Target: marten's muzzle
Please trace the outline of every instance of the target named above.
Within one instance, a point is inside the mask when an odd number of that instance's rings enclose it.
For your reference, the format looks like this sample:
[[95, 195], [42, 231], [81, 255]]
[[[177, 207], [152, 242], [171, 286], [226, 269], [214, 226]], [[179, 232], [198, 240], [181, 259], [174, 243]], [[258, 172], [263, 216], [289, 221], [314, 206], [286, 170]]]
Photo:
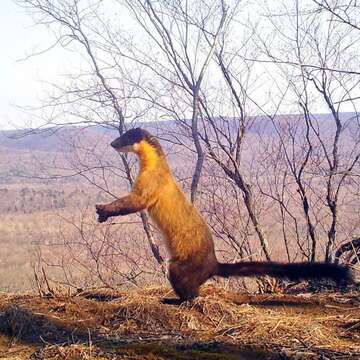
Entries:
[[138, 128], [134, 129], [131, 129], [126, 132], [112, 142], [111, 141], [111, 145], [116, 151], [121, 152], [136, 152], [137, 145], [149, 135], [146, 131], [141, 129], [142, 128]]
[[134, 144], [129, 143], [128, 139], [125, 136], [125, 138], [122, 136], [113, 141], [110, 145], [118, 152], [134, 152]]
[[112, 141], [110, 145], [116, 150], [120, 151], [122, 147], [126, 145], [127, 144], [124, 144], [121, 138], [122, 137], [118, 137], [118, 138], [113, 141]]

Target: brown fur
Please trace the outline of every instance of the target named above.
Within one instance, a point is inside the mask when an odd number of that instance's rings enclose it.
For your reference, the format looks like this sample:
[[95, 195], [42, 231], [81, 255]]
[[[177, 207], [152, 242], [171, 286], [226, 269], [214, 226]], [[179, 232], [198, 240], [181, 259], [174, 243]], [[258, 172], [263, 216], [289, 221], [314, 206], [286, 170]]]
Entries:
[[140, 161], [140, 171], [130, 194], [106, 205], [95, 205], [99, 216], [99, 222], [105, 221], [108, 217], [128, 214], [147, 209], [151, 217], [163, 234], [170, 255], [169, 272], [169, 279], [172, 286], [181, 301], [197, 297], [200, 285], [214, 275], [223, 276], [249, 276], [270, 275], [278, 277], [299, 278], [310, 278], [329, 277], [336, 280], [348, 279], [349, 274], [347, 269], [339, 265], [317, 263], [315, 267], [310, 263], [287, 264], [267, 262], [242, 262], [234, 264], [219, 264], [215, 255], [213, 239], [210, 230], [202, 217], [196, 209], [189, 201], [179, 187], [170, 170], [160, 145], [154, 137], [142, 129], [133, 129], [114, 141], [112, 145], [118, 151], [130, 151], [136, 153]]

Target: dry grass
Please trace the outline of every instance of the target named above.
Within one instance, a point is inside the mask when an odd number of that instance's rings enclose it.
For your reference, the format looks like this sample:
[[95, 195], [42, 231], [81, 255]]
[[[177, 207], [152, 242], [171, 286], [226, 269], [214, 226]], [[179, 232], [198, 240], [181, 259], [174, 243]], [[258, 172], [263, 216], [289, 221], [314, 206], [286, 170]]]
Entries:
[[294, 295], [241, 295], [208, 285], [204, 287], [200, 297], [191, 304], [178, 306], [162, 304], [161, 298], [172, 296], [166, 287], [158, 287], [129, 292], [102, 289], [84, 292], [70, 297], [60, 295], [54, 298], [40, 298], [32, 295], [14, 296], [7, 295], [0, 298], [0, 332], [9, 339], [8, 347], [0, 345], [0, 354], [13, 351], [15, 344], [27, 344], [33, 352], [34, 359], [182, 359], [185, 355], [189, 358], [205, 358], [272, 359], [316, 359], [324, 355], [331, 359], [355, 359], [360, 357], [360, 305], [359, 294], [298, 296]]

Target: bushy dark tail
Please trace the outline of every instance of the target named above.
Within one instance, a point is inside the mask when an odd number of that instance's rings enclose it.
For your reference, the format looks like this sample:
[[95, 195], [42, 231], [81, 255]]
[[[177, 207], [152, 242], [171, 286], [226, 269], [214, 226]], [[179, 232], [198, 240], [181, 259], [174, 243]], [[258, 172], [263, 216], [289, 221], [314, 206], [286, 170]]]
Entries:
[[353, 282], [353, 278], [351, 270], [347, 267], [338, 264], [305, 262], [297, 263], [260, 262], [253, 261], [255, 262], [240, 262], [231, 264], [227, 263], [218, 263], [217, 275], [222, 277], [237, 276], [259, 276], [266, 275], [278, 278], [286, 278], [290, 280], [316, 279], [327, 278], [335, 281], [339, 283], [348, 283]]

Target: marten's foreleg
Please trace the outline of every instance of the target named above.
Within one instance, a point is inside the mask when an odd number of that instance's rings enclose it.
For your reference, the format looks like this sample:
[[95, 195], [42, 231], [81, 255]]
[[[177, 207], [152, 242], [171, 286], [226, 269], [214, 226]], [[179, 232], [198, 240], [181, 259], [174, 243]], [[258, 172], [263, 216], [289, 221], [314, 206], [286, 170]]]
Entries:
[[98, 221], [101, 223], [106, 221], [110, 217], [129, 214], [137, 212], [142, 210], [146, 208], [146, 204], [142, 198], [134, 193], [130, 193], [130, 194], [119, 199], [109, 204], [100, 205], [96, 205], [96, 211], [98, 215]]

